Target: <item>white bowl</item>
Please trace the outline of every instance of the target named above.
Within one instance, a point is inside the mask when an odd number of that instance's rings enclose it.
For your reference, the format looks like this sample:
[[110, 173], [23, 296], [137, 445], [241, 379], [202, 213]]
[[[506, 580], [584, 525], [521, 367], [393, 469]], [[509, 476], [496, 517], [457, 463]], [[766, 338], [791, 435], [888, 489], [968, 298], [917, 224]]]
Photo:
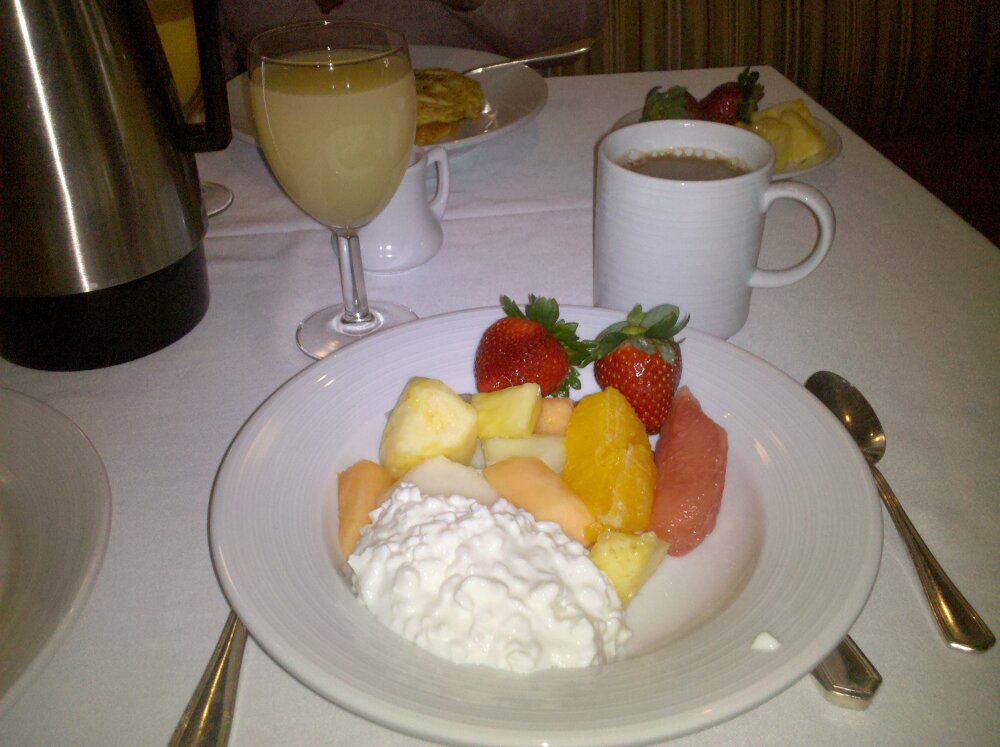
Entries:
[[[803, 677], [839, 643], [865, 605], [879, 565], [882, 539], [881, 508], [865, 461], [839, 422], [798, 383], [737, 347], [695, 331], [685, 331], [683, 380], [728, 433], [730, 448], [727, 481], [717, 528], [701, 546], [683, 558], [668, 558], [628, 608], [626, 621], [635, 633], [619, 662], [585, 669], [544, 671], [525, 676], [440, 660], [390, 632], [356, 601], [336, 538], [336, 474], [360, 458], [376, 459], [385, 416], [411, 375], [438, 377], [460, 392], [473, 391], [473, 355], [480, 335], [502, 312], [495, 308], [462, 312], [416, 321], [357, 342], [304, 370], [265, 401], [238, 433], [217, 474], [210, 509], [210, 542], [217, 573], [227, 597], [258, 643], [294, 676], [335, 703], [393, 729], [440, 742], [482, 745], [622, 745], [660, 740], [701, 729], [755, 707]], [[581, 334], [590, 337], [621, 316], [617, 311], [565, 306], [562, 317], [580, 322]], [[768, 652], [753, 642], [766, 632], [781, 644]], [[596, 386], [587, 368], [583, 387], [591, 392]]]

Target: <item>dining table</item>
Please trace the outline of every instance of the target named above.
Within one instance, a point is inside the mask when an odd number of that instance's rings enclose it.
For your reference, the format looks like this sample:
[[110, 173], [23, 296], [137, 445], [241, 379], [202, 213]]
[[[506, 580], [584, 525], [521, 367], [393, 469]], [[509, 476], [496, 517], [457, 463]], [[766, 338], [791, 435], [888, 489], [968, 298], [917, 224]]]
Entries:
[[[0, 746], [166, 745], [211, 655], [230, 609], [213, 567], [208, 534], [209, 503], [219, 466], [241, 425], [274, 390], [314, 362], [296, 347], [295, 326], [312, 311], [339, 300], [338, 269], [328, 230], [300, 211], [282, 192], [253, 141], [237, 136], [225, 150], [197, 155], [200, 178], [226, 184], [236, 196], [230, 208], [210, 219], [205, 241], [211, 301], [205, 318], [185, 337], [146, 357], [104, 369], [64, 372], [34, 370], [0, 361], [0, 386], [37, 398], [70, 418], [88, 436], [107, 470], [112, 502], [110, 537], [95, 585], [63, 641], [0, 720]], [[936, 558], [993, 631], [1000, 629], [1000, 249], [774, 68], [759, 66], [765, 105], [799, 98], [842, 139], [840, 156], [797, 178], [826, 195], [837, 217], [834, 244], [818, 270], [789, 287], [754, 291], [748, 321], [729, 341], [802, 383], [814, 370], [834, 370], [858, 386], [874, 406], [888, 435], [881, 469]], [[652, 86], [683, 85], [698, 96], [740, 72], [727, 68], [548, 77], [545, 106], [534, 116], [466, 150], [449, 152], [450, 186], [440, 250], [423, 265], [399, 274], [366, 274], [369, 297], [402, 303], [423, 318], [464, 309], [498, 307], [501, 294], [523, 303], [530, 294], [554, 297], [563, 305], [594, 306], [593, 231], [596, 146], [621, 116], [637, 109]], [[828, 701], [809, 674], [755, 708], [675, 741], [684, 745], [995, 745], [1000, 743], [1000, 647], [976, 653], [951, 649], [938, 632], [904, 543], [886, 514], [881, 560], [870, 596], [849, 632], [884, 678], [867, 710], [840, 708]], [[299, 681], [254, 642], [251, 630], [239, 683], [230, 745], [416, 745], [430, 742], [386, 727], [328, 701]], [[760, 265], [786, 267], [806, 255], [816, 234], [813, 217], [801, 205], [779, 200], [766, 215]]]

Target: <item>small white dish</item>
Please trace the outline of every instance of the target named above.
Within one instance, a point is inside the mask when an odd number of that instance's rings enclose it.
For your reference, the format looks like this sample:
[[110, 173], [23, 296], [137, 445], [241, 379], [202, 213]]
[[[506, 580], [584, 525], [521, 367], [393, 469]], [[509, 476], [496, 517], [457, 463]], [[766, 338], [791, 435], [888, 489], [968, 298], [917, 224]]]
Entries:
[[[822, 151], [793, 168], [773, 172], [773, 180], [792, 179], [803, 175], [831, 163], [839, 157], [843, 146], [841, 136], [831, 125], [821, 119], [814, 117], [825, 145]], [[639, 123], [643, 109], [639, 108], [628, 113], [617, 120], [611, 127], [611, 131], [630, 125]]]
[[72, 625], [90, 593], [104, 556], [110, 530], [111, 500], [109, 484], [102, 461], [83, 432], [66, 417], [44, 403], [14, 391], [0, 388], [0, 716], [8, 709], [47, 662]]
[[[307, 368], [276, 391], [252, 415], [232, 443], [220, 467], [211, 498], [209, 525], [212, 556], [224, 593], [257, 642], [292, 675], [334, 703], [392, 729], [434, 741], [478, 745], [624, 745], [658, 741], [706, 728], [762, 704], [807, 674], [842, 640], [867, 601], [880, 561], [882, 538], [881, 508], [865, 461], [841, 424], [798, 383], [738, 347], [695, 331], [685, 331], [683, 376], [710, 415], [727, 429], [730, 447], [727, 481], [717, 528], [700, 547], [683, 558], [668, 558], [627, 610], [627, 623], [635, 633], [621, 660], [596, 668], [545, 671], [525, 676], [440, 660], [382, 627], [353, 596], [347, 567], [337, 545], [336, 474], [360, 458], [376, 459], [385, 418], [410, 376], [438, 377], [460, 392], [474, 391], [473, 357], [480, 335], [502, 312], [494, 307], [427, 318], [364, 339]], [[621, 316], [619, 312], [564, 305], [562, 317], [579, 322], [581, 335], [590, 337]], [[753, 644], [765, 632], [781, 645], [765, 651]], [[597, 389], [590, 368], [583, 373], [585, 392]]]
[[[409, 164], [401, 183], [389, 204], [372, 222], [360, 229], [359, 234], [364, 272], [379, 274], [393, 274], [410, 270], [427, 262], [437, 253], [443, 243], [443, 230], [441, 224], [450, 191], [450, 174], [447, 152], [438, 146], [414, 146]], [[434, 177], [434, 190], [429, 198], [426, 183], [430, 174]]]
[[[451, 154], [466, 151], [495, 137], [508, 134], [531, 121], [543, 108], [547, 100], [547, 84], [541, 75], [527, 66], [517, 65], [483, 72], [475, 77], [482, 87], [486, 101], [483, 114], [476, 119], [464, 120], [456, 135], [436, 141], [430, 145], [443, 147]], [[506, 58], [483, 51], [429, 45], [410, 46], [411, 58], [414, 68], [441, 67], [461, 71]], [[247, 142], [256, 143], [254, 128], [249, 109], [247, 93], [247, 77], [245, 73], [230, 80], [227, 85], [231, 123], [234, 136]]]

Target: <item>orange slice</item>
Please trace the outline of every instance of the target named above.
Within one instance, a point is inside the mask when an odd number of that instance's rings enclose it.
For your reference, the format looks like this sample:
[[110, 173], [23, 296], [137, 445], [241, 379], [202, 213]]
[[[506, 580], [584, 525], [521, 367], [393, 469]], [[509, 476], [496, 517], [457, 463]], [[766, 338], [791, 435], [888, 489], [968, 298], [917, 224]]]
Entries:
[[656, 473], [653, 455], [644, 426], [624, 396], [616, 389], [609, 387], [601, 392], [584, 397], [573, 410], [565, 435], [566, 460], [562, 478], [584, 502], [596, 521], [586, 532], [587, 543], [593, 542], [604, 528], [627, 532], [641, 532], [647, 529], [652, 504]]

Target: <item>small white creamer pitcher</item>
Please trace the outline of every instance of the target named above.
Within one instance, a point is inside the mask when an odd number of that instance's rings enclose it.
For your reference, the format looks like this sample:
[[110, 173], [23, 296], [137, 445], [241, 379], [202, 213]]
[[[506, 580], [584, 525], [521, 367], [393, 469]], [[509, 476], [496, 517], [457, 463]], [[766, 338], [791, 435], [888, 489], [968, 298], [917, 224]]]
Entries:
[[[443, 240], [443, 233], [440, 221], [444, 213], [449, 193], [449, 169], [446, 151], [438, 146], [427, 150], [416, 145], [412, 152], [410, 162], [399, 188], [386, 208], [369, 224], [359, 231], [364, 271], [376, 273], [395, 273], [412, 269], [430, 260], [440, 248]], [[429, 166], [436, 166], [436, 191], [429, 201], [425, 184]]]

